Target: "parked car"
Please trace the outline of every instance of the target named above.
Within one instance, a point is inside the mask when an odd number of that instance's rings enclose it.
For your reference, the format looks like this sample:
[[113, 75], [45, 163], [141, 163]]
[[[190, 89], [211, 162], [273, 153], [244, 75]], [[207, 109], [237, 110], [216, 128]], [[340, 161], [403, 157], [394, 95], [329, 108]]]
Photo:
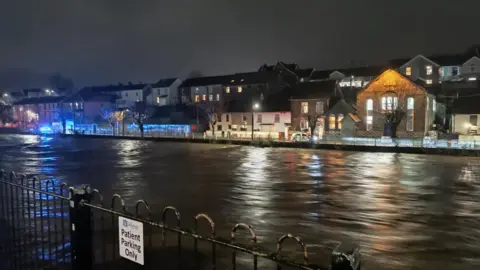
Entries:
[[293, 132], [291, 139], [292, 137], [292, 142], [306, 142], [310, 141], [310, 135], [309, 137], [306, 133], [300, 132], [295, 132], [294, 134]]

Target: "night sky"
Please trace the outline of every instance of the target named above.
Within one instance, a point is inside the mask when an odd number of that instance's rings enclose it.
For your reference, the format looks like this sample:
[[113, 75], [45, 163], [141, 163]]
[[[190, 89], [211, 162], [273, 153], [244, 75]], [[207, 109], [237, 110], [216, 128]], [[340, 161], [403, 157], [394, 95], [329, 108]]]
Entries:
[[421, 53], [425, 54], [462, 51], [471, 45], [480, 43], [480, 0], [453, 1], [449, 0], [384, 1], [368, 0], [179, 0], [164, 1], [116, 0], [2, 0], [0, 6], [0, 87], [26, 86], [39, 83], [47, 75], [57, 71], [72, 78], [77, 86], [123, 82], [154, 81], [161, 78], [175, 76], [185, 78], [192, 71], [198, 71], [205, 75], [210, 75], [257, 69], [263, 63], [274, 63], [278, 60], [299, 63], [302, 67], [329, 68], [380, 63], [392, 58], [409, 56]]

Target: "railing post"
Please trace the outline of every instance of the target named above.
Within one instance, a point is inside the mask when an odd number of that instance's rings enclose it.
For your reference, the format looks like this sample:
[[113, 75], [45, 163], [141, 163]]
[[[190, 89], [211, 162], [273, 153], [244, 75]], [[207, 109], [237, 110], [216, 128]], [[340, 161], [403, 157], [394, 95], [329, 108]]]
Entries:
[[92, 250], [93, 233], [91, 219], [91, 211], [90, 207], [85, 206], [84, 203], [90, 203], [92, 198], [92, 192], [88, 186], [80, 186], [70, 189], [70, 218], [72, 263], [73, 270], [88, 270], [92, 269], [93, 263], [93, 248]]
[[332, 253], [331, 270], [360, 270], [361, 265], [360, 260], [360, 249], [358, 245], [352, 244], [341, 243]]

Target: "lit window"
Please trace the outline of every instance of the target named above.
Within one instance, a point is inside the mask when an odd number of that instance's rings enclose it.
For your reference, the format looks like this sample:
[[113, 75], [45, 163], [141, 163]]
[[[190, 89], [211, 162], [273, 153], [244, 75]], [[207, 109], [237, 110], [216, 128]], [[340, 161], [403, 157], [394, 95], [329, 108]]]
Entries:
[[389, 111], [389, 112], [394, 110], [397, 108], [398, 98], [396, 97], [388, 96], [386, 97], [382, 97], [381, 101], [382, 109], [383, 112]]
[[427, 65], [429, 66], [426, 66], [426, 73], [427, 75], [431, 75], [433, 73], [433, 69], [431, 65]]
[[276, 123], [280, 123], [280, 115], [279, 114], [275, 114], [274, 121]]
[[238, 93], [241, 93], [243, 89], [242, 88], [241, 86], [238, 86]]
[[200, 99], [199, 95], [195, 95], [195, 103], [199, 103]]
[[334, 114], [330, 114], [329, 119], [329, 128], [330, 130], [334, 130], [336, 127], [336, 118]]
[[431, 79], [427, 79], [426, 82], [426, 84], [430, 84], [429, 85], [433, 83]]
[[475, 77], [471, 77], [467, 80], [471, 81], [475, 81], [478, 79]]
[[211, 94], [209, 94], [209, 101], [213, 101], [213, 95]]
[[305, 114], [308, 114], [308, 102], [301, 102], [301, 112]]
[[202, 100], [205, 101], [206, 101], [206, 94], [203, 94], [202, 96]]
[[414, 99], [413, 97], [409, 97], [407, 100], [407, 113], [406, 130], [409, 131], [413, 131], [414, 129]]
[[225, 90], [226, 93], [230, 93], [230, 87], [226, 87]]
[[406, 75], [410, 76], [411, 74], [411, 67], [407, 67], [406, 70]]
[[341, 130], [342, 128], [342, 124], [344, 117], [344, 115], [342, 114], [338, 114], [337, 117], [337, 129]]
[[368, 99], [366, 102], [366, 127], [367, 131], [371, 131], [373, 127], [373, 101], [372, 99]]
[[433, 98], [432, 107], [433, 112], [436, 112], [436, 100], [434, 99]]
[[197, 93], [199, 90], [198, 86], [195, 90]]
[[317, 101], [316, 104], [316, 113], [319, 114], [323, 114], [324, 110], [324, 103], [321, 101]]
[[219, 101], [220, 99], [220, 95], [218, 94], [216, 94], [216, 101]]
[[262, 116], [263, 115], [259, 114], [257, 116], [257, 123], [262, 123]]
[[157, 100], [157, 104], [161, 103], [160, 102], [160, 97], [157, 97], [156, 100]]

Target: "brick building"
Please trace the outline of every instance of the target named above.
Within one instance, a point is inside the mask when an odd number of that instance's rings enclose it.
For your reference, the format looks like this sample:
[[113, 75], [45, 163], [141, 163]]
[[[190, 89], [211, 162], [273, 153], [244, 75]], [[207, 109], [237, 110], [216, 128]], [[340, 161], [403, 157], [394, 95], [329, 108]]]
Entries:
[[387, 116], [395, 111], [401, 112], [401, 120], [396, 127], [396, 133], [397, 137], [422, 137], [428, 133], [434, 123], [438, 108], [443, 106], [441, 104], [437, 104], [435, 95], [429, 93], [427, 89], [415, 83], [395, 70], [387, 70], [369, 84], [357, 94], [357, 113], [363, 121], [358, 127], [356, 136], [376, 137], [380, 137], [384, 135], [384, 130]]

